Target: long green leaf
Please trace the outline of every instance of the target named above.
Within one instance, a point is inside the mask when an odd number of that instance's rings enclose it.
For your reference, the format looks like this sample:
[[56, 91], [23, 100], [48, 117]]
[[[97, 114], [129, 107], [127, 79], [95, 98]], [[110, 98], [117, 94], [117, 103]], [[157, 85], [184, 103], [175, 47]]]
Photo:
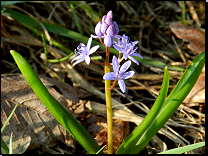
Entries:
[[9, 154], [9, 149], [1, 137], [1, 149], [6, 153], [4, 154]]
[[182, 147], [176, 148], [162, 152], [156, 154], [181, 154], [188, 151], [201, 147], [205, 146], [205, 142], [199, 142], [201, 143], [197, 143], [195, 144], [189, 145]]
[[188, 67], [176, 86], [165, 101], [159, 113], [154, 121], [144, 134], [142, 136], [135, 147], [134, 147], [130, 153], [133, 154], [138, 154], [146, 145], [152, 138], [162, 127], [174, 113], [186, 97], [193, 87], [197, 80], [201, 72], [205, 62], [205, 51], [204, 51], [198, 55], [191, 63]]
[[168, 90], [169, 86], [169, 77], [168, 68], [167, 66], [164, 70], [164, 78], [160, 93], [153, 106], [147, 115], [144, 119], [126, 139], [119, 147], [116, 153], [119, 154], [126, 154], [130, 153], [130, 152], [134, 147], [139, 139], [152, 123], [159, 112], [167, 95]]
[[[48, 31], [63, 36], [71, 38], [71, 39], [79, 41], [83, 43], [87, 43], [89, 38], [78, 33], [67, 29], [63, 27], [56, 25], [50, 23], [42, 22]], [[41, 26], [34, 20], [32, 18], [20, 13], [14, 11], [6, 8], [5, 13], [9, 13], [11, 14], [10, 16], [16, 20], [20, 22], [22, 22], [32, 26], [37, 27], [41, 29]], [[138, 57], [134, 57], [136, 60], [144, 64], [150, 65], [156, 67], [164, 69], [167, 65], [169, 69], [170, 70], [181, 71], [185, 71], [184, 70], [183, 68], [174, 66], [168, 65], [162, 62], [145, 58], [142, 59]], [[96, 45], [100, 45], [100, 49], [104, 50], [105, 52], [105, 46], [101, 44], [101, 43], [94, 40], [92, 42], [92, 46]], [[116, 49], [112, 48], [110, 48], [110, 52], [114, 54], [118, 55], [118, 51]]]
[[70, 6], [74, 17], [75, 21], [76, 24], [80, 34], [83, 35], [82, 29], [79, 23], [77, 16], [75, 12], [74, 7], [72, 3], [70, 3]]
[[64, 108], [48, 91], [41, 81], [31, 68], [24, 58], [18, 53], [12, 49], [11, 53], [21, 72], [28, 83], [32, 89], [38, 97], [51, 113], [67, 131], [85, 148], [87, 152], [91, 154], [95, 154], [100, 148], [93, 138], [78, 121], [67, 111]]
[[13, 154], [13, 144], [12, 139], [13, 133], [11, 133], [10, 139], [10, 143], [9, 154]]
[[26, 2], [28, 1], [1, 1], [1, 6], [13, 5], [13, 4]]

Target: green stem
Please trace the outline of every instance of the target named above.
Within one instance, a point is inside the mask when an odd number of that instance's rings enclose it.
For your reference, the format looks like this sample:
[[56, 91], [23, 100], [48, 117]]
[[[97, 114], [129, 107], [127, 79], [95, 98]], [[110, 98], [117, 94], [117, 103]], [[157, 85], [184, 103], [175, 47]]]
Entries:
[[[108, 133], [108, 154], [113, 154], [113, 126], [112, 111], [112, 107], [111, 94], [111, 90], [108, 90], [108, 88], [111, 88], [111, 81], [109, 80], [105, 80], [105, 90], [106, 100], [107, 116]], [[109, 47], [106, 47], [106, 59], [105, 70], [105, 74], [109, 72], [110, 72], [110, 68], [109, 55]]]

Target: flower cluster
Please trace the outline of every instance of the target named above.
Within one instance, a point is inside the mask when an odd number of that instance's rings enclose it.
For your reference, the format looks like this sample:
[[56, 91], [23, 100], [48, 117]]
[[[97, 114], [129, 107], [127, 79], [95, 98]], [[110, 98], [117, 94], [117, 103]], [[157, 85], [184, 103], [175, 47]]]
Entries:
[[[110, 72], [105, 74], [102, 78], [106, 80], [111, 80], [118, 81], [119, 86], [123, 94], [126, 90], [126, 86], [123, 80], [124, 79], [128, 79], [133, 76], [135, 72], [133, 71], [126, 72], [130, 66], [131, 65], [131, 61], [139, 65], [139, 62], [131, 56], [134, 56], [142, 58], [144, 58], [136, 52], [137, 48], [138, 47], [134, 48], [138, 41], [131, 42], [129, 41], [129, 37], [124, 34], [123, 36], [118, 35], [119, 31], [119, 29], [117, 23], [112, 21], [113, 16], [113, 12], [109, 11], [107, 15], [103, 15], [102, 22], [100, 22], [96, 25], [95, 30], [96, 35], [91, 35], [86, 46], [82, 43], [75, 50], [76, 57], [72, 60], [72, 62], [76, 60], [78, 60], [72, 65], [74, 66], [79, 63], [85, 61], [88, 66], [90, 62], [90, 57], [89, 55], [95, 52], [99, 47], [99, 45], [95, 46], [90, 49], [92, 38], [99, 38], [99, 39], [103, 38], [105, 47], [107, 48], [112, 46], [121, 53], [123, 54], [122, 59], [121, 58], [117, 59], [117, 57], [113, 55], [112, 63], [114, 72]], [[125, 60], [130, 59], [126, 62], [120, 67], [120, 60], [126, 59]], [[113, 40], [117, 37], [117, 42]]]

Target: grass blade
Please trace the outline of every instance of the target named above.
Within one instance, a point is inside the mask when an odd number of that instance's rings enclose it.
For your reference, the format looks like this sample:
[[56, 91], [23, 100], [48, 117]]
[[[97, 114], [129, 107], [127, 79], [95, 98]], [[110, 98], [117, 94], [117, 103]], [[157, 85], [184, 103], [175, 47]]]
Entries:
[[156, 154], [183, 154], [183, 153], [197, 148], [205, 146], [205, 142], [199, 142], [201, 143], [197, 143], [195, 144], [189, 145], [182, 147], [176, 148], [169, 150], [159, 153]]
[[72, 3], [70, 3], [70, 6], [74, 17], [75, 21], [76, 24], [80, 34], [83, 35], [82, 29], [80, 25], [75, 12], [74, 7]]
[[10, 139], [10, 143], [9, 154], [13, 154], [13, 146], [12, 139], [13, 133], [11, 133]]
[[1, 133], [2, 133], [7, 124], [13, 115], [18, 105], [18, 102], [13, 109], [11, 113], [7, 119], [5, 123], [1, 129]]

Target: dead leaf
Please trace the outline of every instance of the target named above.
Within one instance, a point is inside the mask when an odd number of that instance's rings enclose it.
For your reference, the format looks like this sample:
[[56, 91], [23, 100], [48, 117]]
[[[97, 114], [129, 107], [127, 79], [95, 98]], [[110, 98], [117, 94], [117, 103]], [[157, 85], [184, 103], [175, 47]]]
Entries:
[[184, 102], [187, 103], [205, 103], [205, 73], [201, 73], [196, 83], [188, 95], [185, 99]]
[[200, 53], [205, 50], [205, 32], [202, 31], [198, 29], [191, 26], [186, 26], [180, 23], [181, 22], [176, 22], [171, 24], [170, 25], [171, 30], [178, 38], [182, 39], [187, 42], [191, 42], [187, 46], [189, 49], [199, 54]]
[[[103, 150], [103, 151], [106, 155], [108, 153], [107, 146], [107, 118], [105, 117], [100, 117], [94, 114], [89, 114], [88, 117], [87, 121], [86, 121], [88, 126], [87, 128], [88, 132], [90, 132], [94, 138], [98, 145], [102, 147], [102, 146], [106, 145], [106, 146]], [[113, 152], [114, 154], [120, 145], [129, 134], [130, 133], [129, 126], [128, 122], [126, 122], [116, 119], [114, 119], [113, 122]]]
[[[25, 136], [27, 135], [31, 137], [31, 141], [29, 149], [34, 149], [42, 145], [51, 147], [55, 145], [57, 140], [60, 140], [66, 143], [70, 146], [75, 147], [75, 141], [69, 133], [64, 129], [43, 104], [32, 90], [24, 78], [22, 74], [6, 74], [1, 76], [1, 121], [2, 125], [3, 125], [13, 109], [17, 101], [19, 104], [14, 114], [5, 128], [2, 134], [2, 137], [5, 142], [7, 142], [10, 135], [13, 132], [15, 136]], [[39, 77], [52, 96], [69, 112], [76, 118], [74, 114], [70, 111], [69, 106], [71, 106], [75, 103], [80, 101], [79, 97], [84, 97], [89, 96], [89, 94], [81, 91], [67, 84], [60, 83], [50, 78], [43, 76], [39, 76]], [[21, 151], [17, 152], [21, 154]]]
[[[27, 150], [30, 145], [31, 141], [31, 137], [28, 135], [24, 133], [20, 132], [15, 132], [14, 136], [13, 134], [12, 137], [12, 141], [13, 153], [16, 154], [22, 154]], [[9, 147], [10, 143], [10, 139], [11, 135], [10, 136], [6, 135], [5, 135], [1, 137], [3, 138], [2, 139], [5, 141], [6, 139], [6, 142], [5, 142], [8, 147]], [[1, 148], [1, 153], [5, 153], [4, 152]]]

